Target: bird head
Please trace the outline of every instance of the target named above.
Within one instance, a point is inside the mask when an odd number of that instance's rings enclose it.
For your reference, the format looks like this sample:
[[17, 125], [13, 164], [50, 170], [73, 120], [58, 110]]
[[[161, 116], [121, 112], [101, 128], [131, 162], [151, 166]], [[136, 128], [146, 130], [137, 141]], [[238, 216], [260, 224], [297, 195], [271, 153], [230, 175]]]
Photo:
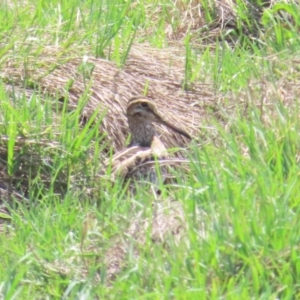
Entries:
[[136, 97], [130, 99], [127, 106], [127, 118], [130, 119], [134, 118], [135, 119], [139, 119], [143, 121], [162, 123], [163, 121], [162, 117], [158, 114], [155, 104], [150, 100], [146, 98], [140, 98]]
[[128, 120], [134, 119], [135, 121], [151, 123], [154, 122], [164, 125], [174, 131], [188, 138], [189, 139], [191, 139], [190, 135], [183, 130], [178, 128], [165, 120], [164, 119], [158, 112], [154, 102], [147, 98], [137, 97], [133, 97], [135, 98], [131, 98], [128, 102], [127, 109], [127, 116]]

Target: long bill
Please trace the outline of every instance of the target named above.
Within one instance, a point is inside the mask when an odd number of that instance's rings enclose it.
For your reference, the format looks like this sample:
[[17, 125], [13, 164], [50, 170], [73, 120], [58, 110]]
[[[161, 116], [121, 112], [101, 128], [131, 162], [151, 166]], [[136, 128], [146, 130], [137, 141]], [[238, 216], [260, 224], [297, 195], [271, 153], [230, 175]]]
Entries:
[[156, 119], [157, 117], [158, 122], [164, 125], [173, 130], [173, 131], [178, 133], [191, 140], [192, 139], [190, 135], [188, 133], [181, 129], [173, 125], [166, 121], [160, 116], [156, 114], [155, 113]]

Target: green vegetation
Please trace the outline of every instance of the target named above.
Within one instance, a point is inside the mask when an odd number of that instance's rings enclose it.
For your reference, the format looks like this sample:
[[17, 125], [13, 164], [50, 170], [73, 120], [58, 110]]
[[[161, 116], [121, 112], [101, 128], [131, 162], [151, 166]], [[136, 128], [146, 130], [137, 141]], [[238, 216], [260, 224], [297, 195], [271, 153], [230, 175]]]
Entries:
[[[242, 1], [238, 1], [234, 13], [239, 17], [235, 29], [222, 28], [218, 33], [213, 29], [227, 22], [216, 22], [218, 13], [213, 1], [178, 1], [164, 0], [124, 1], [120, 0], [26, 1], [6, 0], [0, 6], [0, 177], [0, 299], [298, 299], [300, 295], [300, 217], [299, 155], [300, 151], [299, 123], [300, 47], [300, 8], [285, 1], [263, 9], [259, 18]], [[85, 56], [108, 59], [122, 70], [128, 61], [133, 45], [150, 44], [154, 52], [176, 48], [185, 58], [181, 86], [192, 93], [194, 85], [205, 84], [222, 100], [206, 110], [213, 112], [199, 126], [199, 135], [186, 151], [191, 164], [188, 172], [176, 171], [177, 185], [170, 188], [161, 185], [161, 194], [156, 200], [152, 192], [137, 187], [136, 195], [128, 194], [119, 181], [113, 185], [100, 174], [103, 161], [109, 154], [109, 139], [99, 129], [105, 113], [99, 106], [86, 118], [86, 105], [90, 98], [94, 64], [85, 60]], [[156, 213], [153, 203], [165, 203], [171, 199], [182, 204], [186, 222], [179, 238], [174, 233], [166, 235], [163, 240], [155, 239], [148, 228], [135, 236], [129, 233], [133, 221], [140, 224], [149, 223]], [[51, 84], [44, 78], [75, 57], [83, 63], [75, 70], [83, 77], [85, 91], [77, 100], [77, 106], [71, 105], [71, 90], [76, 89], [77, 81], [66, 80], [63, 90], [47, 89]], [[118, 260], [115, 274], [111, 275], [107, 261], [113, 261], [115, 256]], [[141, 82], [145, 91], [151, 90], [151, 83]], [[13, 189], [13, 193], [5, 198], [5, 186]], [[250, 1], [259, 9], [262, 1]], [[121, 248], [126, 245], [126, 254]]]

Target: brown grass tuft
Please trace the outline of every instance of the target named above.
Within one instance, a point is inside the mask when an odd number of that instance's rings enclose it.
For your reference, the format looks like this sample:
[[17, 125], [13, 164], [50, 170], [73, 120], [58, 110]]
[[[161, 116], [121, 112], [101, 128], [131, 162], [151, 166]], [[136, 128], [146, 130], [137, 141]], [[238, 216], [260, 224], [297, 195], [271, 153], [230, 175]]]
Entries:
[[[159, 111], [172, 123], [186, 130], [193, 136], [198, 136], [201, 123], [206, 115], [206, 107], [214, 106], [221, 98], [215, 95], [211, 88], [205, 85], [194, 84], [190, 91], [184, 91], [182, 87], [184, 80], [184, 58], [179, 51], [173, 49], [167, 50], [155, 50], [145, 46], [134, 46], [123, 70], [118, 69], [115, 64], [107, 60], [93, 57], [61, 57], [59, 49], [49, 47], [45, 49], [39, 57], [33, 57], [28, 59], [26, 66], [10, 61], [2, 73], [2, 77], [15, 84], [22, 85], [24, 77], [45, 92], [55, 95], [64, 102], [68, 99], [68, 105], [71, 110], [76, 107], [80, 98], [87, 92], [88, 101], [82, 112], [83, 118], [89, 118], [96, 109], [106, 114], [101, 125], [100, 131], [107, 134], [107, 138], [113, 147], [114, 151], [120, 151], [125, 145], [125, 140], [128, 134], [125, 110], [128, 99], [133, 96], [146, 94], [156, 102]], [[162, 134], [161, 138], [167, 147], [183, 146], [186, 142], [183, 137], [162, 126], [158, 126], [158, 131]]]

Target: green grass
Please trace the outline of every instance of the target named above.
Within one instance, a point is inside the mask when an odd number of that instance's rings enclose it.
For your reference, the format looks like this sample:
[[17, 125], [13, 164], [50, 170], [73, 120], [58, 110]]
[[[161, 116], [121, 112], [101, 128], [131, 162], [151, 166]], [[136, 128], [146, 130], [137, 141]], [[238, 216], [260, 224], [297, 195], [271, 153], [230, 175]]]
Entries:
[[[31, 77], [24, 74], [17, 79], [1, 72], [0, 91], [0, 114], [1, 156], [0, 165], [6, 167], [9, 178], [15, 186], [25, 187], [18, 175], [19, 168], [28, 168], [27, 199], [17, 200], [14, 196], [3, 204], [8, 211], [1, 212], [0, 257], [0, 299], [297, 299], [300, 295], [299, 200], [300, 148], [298, 99], [296, 90], [299, 85], [299, 68], [295, 62], [299, 61], [299, 14], [293, 8], [288, 26], [280, 27], [277, 15], [279, 8], [289, 13], [295, 5], [281, 4], [265, 12], [263, 18], [264, 31], [257, 40], [233, 49], [222, 39], [208, 46], [203, 45], [197, 31], [188, 32], [178, 45], [186, 55], [183, 88], [189, 89], [193, 83], [210, 84], [217, 92], [223, 92], [225, 96], [223, 117], [227, 121], [224, 127], [219, 118], [204, 121], [201, 136], [208, 137], [212, 131], [204, 129], [206, 125], [214, 128], [215, 136], [197, 144], [193, 142], [188, 152], [190, 171], [186, 174], [178, 172], [178, 185], [172, 188], [162, 187], [161, 204], [173, 199], [182, 203], [186, 221], [184, 235], [178, 242], [172, 235], [166, 237], [164, 243], [151, 241], [151, 227], [142, 232], [144, 243], [127, 233], [132, 221], [151, 222], [155, 214], [154, 195], [139, 187], [135, 196], [126, 193], [120, 183], [113, 185], [97, 176], [101, 167], [106, 145], [98, 131], [103, 115], [97, 110], [88, 121], [81, 126], [81, 113], [88, 99], [90, 66], [82, 65], [80, 70], [86, 79], [86, 92], [78, 102], [78, 107], [71, 111], [59, 96], [45, 94]], [[61, 55], [58, 59], [61, 63], [69, 57], [81, 57], [85, 54], [110, 59], [121, 69], [125, 64], [133, 44], [146, 42], [157, 48], [168, 47], [169, 41], [164, 28], [170, 24], [175, 32], [182, 24], [182, 13], [189, 8], [190, 1], [182, 1], [177, 6], [170, 0], [144, 1], [39, 1], [34, 3], [29, 1], [4, 1], [0, 14], [0, 67], [13, 62], [15, 66], [26, 65], [29, 58], [38, 57], [46, 45], [60, 47]], [[128, 250], [123, 259], [123, 266], [115, 279], [108, 284], [106, 277], [108, 270], [104, 265], [106, 254], [124, 241]], [[206, 21], [211, 21], [209, 2], [203, 1]], [[22, 93], [24, 87], [34, 88], [31, 96]], [[10, 93], [4, 89], [8, 83], [16, 89]], [[283, 101], [280, 87], [288, 95]], [[242, 10], [241, 21], [249, 18]], [[49, 73], [56, 67], [49, 65]]]

